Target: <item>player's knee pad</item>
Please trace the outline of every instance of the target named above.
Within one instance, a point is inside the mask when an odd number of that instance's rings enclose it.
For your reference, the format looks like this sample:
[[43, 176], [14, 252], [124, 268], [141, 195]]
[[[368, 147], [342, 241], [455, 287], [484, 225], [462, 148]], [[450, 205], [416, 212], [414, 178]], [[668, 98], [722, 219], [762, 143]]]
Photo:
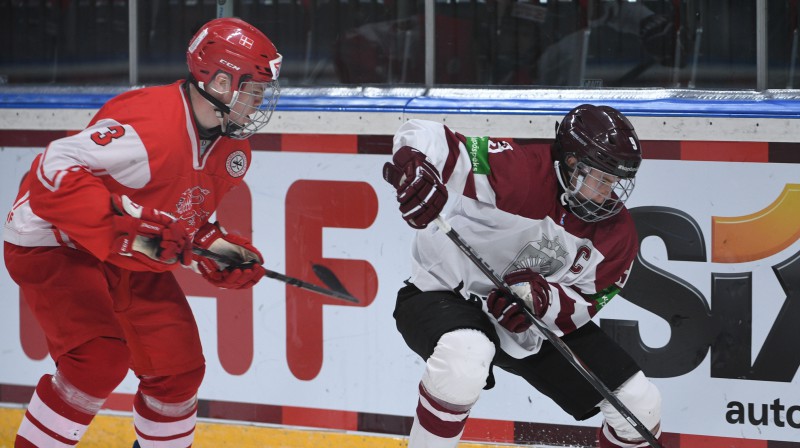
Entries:
[[[658, 389], [640, 370], [615, 391], [616, 396], [641, 422], [649, 431], [658, 430], [661, 417], [661, 396]], [[642, 439], [641, 435], [626, 420], [607, 400], [603, 400], [599, 405], [608, 425], [613, 428], [617, 436], [630, 441]]]
[[61, 356], [57, 361], [57, 373], [55, 378], [56, 382], [60, 377], [80, 391], [91, 396], [104, 399], [120, 384], [125, 377], [129, 368], [130, 360], [130, 352], [125, 342], [119, 339], [102, 337], [93, 339], [81, 345]]
[[[144, 376], [140, 377], [139, 391], [145, 396], [145, 401], [151, 409], [158, 411], [159, 403], [164, 404], [177, 404], [181, 406], [188, 405], [194, 402], [198, 390], [202, 382], [205, 370], [205, 365], [193, 370], [177, 374], [164, 376]], [[153, 398], [155, 401], [148, 400]]]
[[426, 364], [426, 369], [422, 379], [422, 384], [431, 396], [446, 403], [458, 406], [470, 406], [476, 402], [486, 382], [495, 352], [495, 345], [485, 334], [480, 331], [472, 329], [461, 329], [447, 333], [441, 337]]

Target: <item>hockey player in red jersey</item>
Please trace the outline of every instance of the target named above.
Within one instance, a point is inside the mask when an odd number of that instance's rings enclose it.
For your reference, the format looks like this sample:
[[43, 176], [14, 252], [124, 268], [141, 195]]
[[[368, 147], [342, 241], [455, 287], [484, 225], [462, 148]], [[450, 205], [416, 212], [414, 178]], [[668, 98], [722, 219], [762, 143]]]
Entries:
[[[634, 224], [624, 204], [632, 191], [641, 156], [639, 140], [630, 122], [619, 111], [607, 106], [581, 105], [571, 110], [558, 125], [551, 148], [483, 137], [465, 137], [436, 122], [412, 120], [401, 126], [394, 138], [392, 161], [384, 166], [384, 177], [396, 190], [402, 216], [416, 231], [412, 251], [412, 275], [399, 292], [393, 317], [407, 345], [427, 362], [419, 387], [419, 400], [409, 442], [409, 448], [456, 448], [468, 417], [482, 390], [494, 387], [493, 365], [521, 377], [580, 421], [602, 412], [604, 419], [599, 435], [599, 447], [640, 447], [649, 445], [615, 408], [606, 401], [531, 323], [521, 307], [526, 307], [554, 331], [656, 437], [660, 436], [660, 393], [644, 375], [633, 359], [590, 319], [624, 286], [639, 246]], [[501, 291], [431, 222], [443, 211], [452, 227], [502, 277], [524, 304]]]
[[[105, 104], [81, 133], [54, 141], [33, 162], [4, 228], [6, 267], [44, 330], [56, 371], [41, 377], [17, 433], [15, 447], [60, 447], [76, 445], [107, 397], [132, 369], [140, 381], [134, 400], [133, 418], [138, 444], [143, 447], [186, 448], [193, 444], [198, 389], [206, 370], [198, 330], [188, 303], [172, 272], [183, 265], [192, 267], [211, 283], [224, 288], [248, 288], [265, 275], [261, 253], [245, 238], [225, 232], [217, 223], [208, 221], [226, 193], [241, 183], [252, 158], [247, 138], [267, 124], [279, 96], [278, 76], [282, 58], [266, 35], [240, 19], [226, 18], [208, 21], [191, 40], [186, 54], [190, 77], [170, 85], [144, 88], [123, 93]], [[192, 253], [192, 245], [234, 257], [242, 263], [228, 267]]]

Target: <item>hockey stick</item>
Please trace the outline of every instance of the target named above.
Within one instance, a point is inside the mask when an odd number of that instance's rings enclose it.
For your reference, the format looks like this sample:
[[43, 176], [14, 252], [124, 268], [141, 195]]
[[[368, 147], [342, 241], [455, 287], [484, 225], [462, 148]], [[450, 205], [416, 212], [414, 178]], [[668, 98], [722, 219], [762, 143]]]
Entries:
[[[357, 298], [347, 293], [323, 288], [313, 284], [266, 269], [265, 276], [275, 279], [300, 288], [308, 290], [327, 296], [347, 301], [353, 303], [361, 303]], [[247, 263], [243, 263], [230, 257], [209, 250], [194, 246], [192, 250], [193, 253], [230, 266], [237, 266], [246, 267]]]
[[[537, 317], [532, 314], [528, 308], [523, 306], [522, 308], [528, 317], [536, 327], [557, 350], [612, 406], [617, 409], [634, 429], [654, 448], [662, 448], [656, 438], [608, 388], [593, 372], [589, 370], [571, 349]], [[511, 295], [522, 303], [522, 299], [512, 292], [509, 287], [475, 251], [461, 237], [440, 214], [434, 221], [467, 257], [499, 288]]]
[[[297, 287], [315, 292], [320, 294], [354, 303], [361, 303], [358, 299], [346, 292], [342, 285], [339, 291], [326, 289], [310, 283], [269, 270], [265, 268], [265, 276], [278, 280]], [[253, 262], [243, 262], [228, 256], [195, 246], [193, 246], [191, 251], [195, 254], [206, 257], [219, 263], [223, 263], [229, 267], [235, 267], [246, 268], [248, 264], [253, 264]], [[130, 214], [119, 208], [112, 199], [111, 203], [112, 209], [117, 215], [123, 215]], [[130, 199], [124, 196], [125, 200], [130, 201]], [[329, 276], [335, 278], [331, 272]], [[318, 270], [314, 271], [319, 276]], [[137, 207], [140, 206], [133, 204]]]
[[351, 295], [349, 292], [339, 280], [337, 276], [330, 269], [323, 265], [319, 264], [312, 264], [312, 269], [315, 274], [322, 282], [326, 286], [332, 290], [346, 294]]

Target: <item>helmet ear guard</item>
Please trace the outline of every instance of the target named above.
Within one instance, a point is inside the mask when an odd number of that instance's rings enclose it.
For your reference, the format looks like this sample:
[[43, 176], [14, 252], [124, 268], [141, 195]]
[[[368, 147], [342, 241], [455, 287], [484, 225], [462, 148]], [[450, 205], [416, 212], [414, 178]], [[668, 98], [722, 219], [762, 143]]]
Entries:
[[[204, 89], [210, 89], [215, 93], [220, 95], [224, 95], [231, 92], [232, 82], [232, 76], [229, 74], [221, 70], [220, 70], [212, 76], [207, 84], [203, 85]], [[222, 86], [225, 90], [221, 90]], [[216, 87], [219, 86], [220, 88]]]

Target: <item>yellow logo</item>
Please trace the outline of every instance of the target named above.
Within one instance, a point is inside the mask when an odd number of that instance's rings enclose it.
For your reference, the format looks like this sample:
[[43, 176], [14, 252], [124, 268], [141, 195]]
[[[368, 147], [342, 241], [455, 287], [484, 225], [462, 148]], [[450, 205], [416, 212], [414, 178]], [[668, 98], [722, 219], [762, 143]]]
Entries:
[[787, 184], [776, 200], [765, 208], [757, 212], [748, 215], [736, 217], [712, 217], [712, 261], [720, 263], [738, 263], [759, 260], [777, 253], [788, 247], [800, 238], [800, 184]]

